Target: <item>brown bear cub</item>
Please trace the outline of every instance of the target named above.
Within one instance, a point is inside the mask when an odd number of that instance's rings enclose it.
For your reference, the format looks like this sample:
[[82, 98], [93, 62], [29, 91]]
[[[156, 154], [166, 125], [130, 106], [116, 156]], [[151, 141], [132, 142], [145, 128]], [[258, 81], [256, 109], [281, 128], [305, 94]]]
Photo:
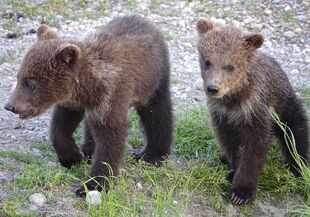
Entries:
[[[135, 159], [142, 159], [151, 163], [158, 163], [170, 154], [173, 126], [169, 81], [170, 73], [170, 68], [168, 48], [163, 35], [153, 24], [138, 16], [117, 17], [100, 29], [89, 35], [83, 42], [59, 38], [51, 28], [45, 25], [40, 26], [37, 33], [38, 40], [30, 49], [24, 59], [17, 76], [17, 86], [4, 108], [18, 114], [20, 118], [25, 119], [39, 115], [56, 103], [51, 123], [50, 137], [60, 162], [64, 166], [69, 168], [73, 165], [79, 163], [83, 157], [72, 135], [82, 120], [85, 119], [84, 141], [81, 150], [85, 157], [94, 157], [89, 175], [96, 178], [86, 183], [88, 190], [102, 190], [101, 186], [109, 187], [103, 176], [111, 176], [109, 165], [112, 169], [113, 177], [119, 173], [119, 166], [126, 142], [128, 122], [127, 118], [129, 107], [134, 106], [140, 118], [146, 138], [146, 146], [141, 150], [133, 153]], [[78, 196], [85, 196], [84, 188], [82, 187], [76, 191]]]
[[285, 73], [273, 58], [257, 50], [264, 42], [263, 36], [255, 33], [248, 33], [234, 27], [214, 27], [210, 21], [202, 19], [197, 22], [197, 27], [199, 34], [199, 40], [198, 45], [201, 73], [204, 83], [204, 89], [208, 98], [208, 107], [210, 112], [214, 133], [224, 153], [223, 160], [228, 163], [232, 171], [229, 177], [232, 184], [229, 194], [232, 203], [239, 204], [245, 204], [254, 200], [260, 173], [266, 160], [266, 156], [274, 135], [279, 138], [283, 155], [286, 163], [295, 175], [300, 175], [297, 166], [286, 145], [283, 133], [273, 121], [268, 109], [273, 106], [283, 122], [294, 132], [298, 154], [308, 163], [309, 143], [307, 117], [301, 101], [296, 95]]

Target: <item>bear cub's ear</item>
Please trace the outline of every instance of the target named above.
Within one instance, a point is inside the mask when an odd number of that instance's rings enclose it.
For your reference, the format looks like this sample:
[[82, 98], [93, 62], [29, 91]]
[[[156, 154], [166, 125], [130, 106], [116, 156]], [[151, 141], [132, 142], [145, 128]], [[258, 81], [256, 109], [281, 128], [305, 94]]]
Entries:
[[213, 28], [213, 25], [211, 21], [204, 19], [200, 19], [197, 23], [196, 25], [197, 29], [197, 31], [200, 33], [198, 34], [203, 34], [209, 31]]
[[56, 38], [58, 37], [56, 32], [50, 27], [44, 24], [43, 24], [38, 28], [37, 33], [38, 40], [44, 40]]
[[250, 34], [245, 36], [245, 46], [248, 48], [252, 48], [256, 49], [261, 47], [262, 46], [264, 42], [264, 38], [263, 35], [262, 35], [258, 33], [250, 33]]
[[56, 55], [56, 59], [59, 61], [64, 63], [70, 66], [74, 65], [79, 59], [80, 57], [81, 51], [79, 47], [73, 44], [67, 43], [63, 43], [65, 44], [60, 45], [60, 47]]

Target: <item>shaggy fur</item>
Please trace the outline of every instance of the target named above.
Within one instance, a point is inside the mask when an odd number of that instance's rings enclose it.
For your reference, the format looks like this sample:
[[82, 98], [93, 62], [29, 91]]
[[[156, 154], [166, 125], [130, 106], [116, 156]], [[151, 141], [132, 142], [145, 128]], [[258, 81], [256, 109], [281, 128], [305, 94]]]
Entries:
[[203, 19], [197, 22], [197, 28], [200, 36], [198, 47], [200, 60], [201, 74], [204, 81], [204, 88], [208, 98], [208, 103], [215, 135], [224, 153], [223, 161], [228, 163], [233, 172], [228, 176], [232, 183], [230, 191], [230, 198], [233, 203], [244, 204], [253, 201], [255, 197], [260, 173], [264, 165], [267, 153], [274, 135], [279, 138], [282, 151], [285, 161], [295, 175], [299, 175], [298, 167], [289, 152], [284, 140], [283, 133], [273, 121], [268, 111], [270, 107], [274, 108], [283, 122], [287, 124], [294, 134], [298, 153], [308, 163], [309, 145], [307, 118], [301, 101], [296, 95], [285, 73], [273, 58], [257, 50], [263, 43], [264, 39], [262, 35], [253, 33], [248, 33], [235, 28], [213, 27], [213, 23]]
[[[136, 16], [117, 17], [106, 25], [90, 35], [83, 42], [59, 38], [56, 33], [49, 27], [43, 24], [38, 30], [38, 40], [30, 49], [24, 59], [17, 76], [18, 84], [5, 107], [9, 110], [19, 114], [21, 118], [30, 118], [40, 114], [53, 105], [56, 104], [51, 124], [50, 137], [60, 162], [64, 167], [69, 167], [81, 161], [83, 157], [72, 136], [81, 121], [85, 120], [84, 140], [81, 150], [88, 159], [94, 156], [90, 174], [95, 180], [89, 181], [86, 185], [89, 190], [96, 189], [101, 190], [97, 183], [108, 188], [104, 178], [97, 176], [109, 176], [118, 174], [122, 155], [124, 150], [128, 124], [127, 116], [129, 107], [134, 106], [139, 114], [146, 136], [146, 144], [144, 148], [133, 153], [136, 159], [143, 159], [152, 163], [158, 163], [170, 154], [170, 149], [172, 142], [172, 119], [169, 82], [170, 69], [168, 49], [162, 33], [148, 21]], [[85, 196], [84, 188], [82, 187], [76, 191], [78, 196]], [[103, 162], [108, 163], [112, 169], [112, 174]]]

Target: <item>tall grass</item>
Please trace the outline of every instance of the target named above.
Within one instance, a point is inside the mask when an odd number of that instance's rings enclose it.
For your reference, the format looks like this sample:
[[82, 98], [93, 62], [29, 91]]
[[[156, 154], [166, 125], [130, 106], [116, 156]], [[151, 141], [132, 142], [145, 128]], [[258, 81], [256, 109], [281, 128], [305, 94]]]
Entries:
[[299, 169], [303, 179], [304, 179], [304, 184], [305, 188], [303, 190], [305, 194], [305, 204], [301, 205], [297, 207], [291, 207], [290, 209], [286, 210], [287, 212], [296, 215], [301, 215], [310, 216], [310, 170], [309, 166], [305, 160], [298, 154], [296, 147], [296, 143], [293, 132], [292, 131], [286, 124], [282, 122], [279, 116], [272, 107], [271, 109], [270, 107], [269, 112], [271, 116], [275, 122], [280, 128], [283, 131], [284, 135], [285, 142], [288, 148], [290, 153], [295, 161], [298, 167], [298, 168], [295, 169]]

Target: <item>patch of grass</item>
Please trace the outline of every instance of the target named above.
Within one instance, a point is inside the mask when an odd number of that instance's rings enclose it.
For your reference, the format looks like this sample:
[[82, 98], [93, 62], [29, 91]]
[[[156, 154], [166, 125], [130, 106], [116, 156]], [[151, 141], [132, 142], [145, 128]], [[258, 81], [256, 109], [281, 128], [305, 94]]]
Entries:
[[127, 6], [129, 10], [133, 11], [135, 8], [137, 4], [136, 0], [127, 0], [126, 3]]
[[[109, 194], [102, 192], [102, 203], [98, 206], [92, 206], [79, 199], [75, 199], [75, 195], [72, 191], [72, 185], [77, 186], [90, 178], [88, 174], [90, 166], [85, 162], [69, 170], [56, 164], [57, 158], [51, 146], [44, 142], [31, 146], [42, 151], [42, 156], [34, 157], [29, 154], [21, 153], [14, 151], [0, 151], [0, 158], [7, 158], [22, 162], [24, 166], [17, 168], [17, 173], [14, 180], [3, 185], [11, 197], [5, 203], [9, 204], [14, 203], [16, 207], [1, 208], [2, 212], [20, 213], [20, 208], [26, 205], [28, 197], [35, 192], [41, 192], [47, 196], [50, 207], [57, 203], [57, 197], [73, 197], [75, 208], [90, 216], [183, 216], [188, 214], [194, 205], [214, 209], [223, 214], [227, 212], [227, 202], [225, 198], [230, 187], [225, 178], [228, 173], [226, 166], [218, 164], [219, 153], [208, 119], [207, 108], [198, 106], [193, 108], [182, 108], [180, 112], [176, 113], [175, 122], [175, 142], [173, 160], [168, 160], [160, 167], [155, 167], [142, 162], [136, 162], [129, 156], [125, 156], [121, 171], [121, 175], [115, 178], [110, 184]], [[284, 201], [296, 194], [306, 195], [305, 181], [296, 178], [284, 167], [278, 150], [274, 147], [268, 155], [268, 161], [260, 177], [258, 188], [258, 200], [265, 201], [269, 198], [277, 198]], [[138, 116], [132, 111], [129, 116], [130, 128], [128, 142], [135, 147], [141, 147], [143, 141]], [[242, 214], [251, 215], [253, 204], [241, 207]], [[300, 199], [302, 205], [304, 202], [307, 209], [292, 210], [296, 212], [306, 212], [308, 208], [306, 196], [305, 199]], [[79, 128], [75, 138], [81, 138], [81, 128]], [[58, 210], [49, 214], [61, 215], [62, 210]]]
[[8, 63], [14, 61], [17, 55], [16, 51], [11, 49], [7, 49], [9, 50], [6, 50], [2, 52], [0, 52], [0, 65], [4, 63]]
[[173, 36], [172, 32], [170, 31], [166, 31], [165, 30], [164, 35], [167, 41], [172, 41], [174, 39]]
[[216, 141], [214, 137], [210, 128], [210, 123], [208, 120], [208, 110], [204, 107], [198, 107], [194, 109], [189, 108], [184, 110], [176, 115], [176, 122], [175, 143], [174, 150], [176, 154], [188, 158], [196, 157], [194, 158], [214, 159], [219, 156], [216, 146]]
[[257, 5], [257, 0], [245, 0], [244, 3], [245, 5], [251, 8], [255, 8]]
[[85, 0], [75, 0], [71, 1], [67, 0], [46, 0], [38, 2], [33, 0], [30, 1], [26, 0], [4, 0], [1, 2], [4, 10], [9, 9], [15, 12], [13, 17], [9, 18], [5, 18], [3, 23], [4, 27], [11, 30], [15, 28], [17, 24], [16, 21], [16, 13], [21, 12], [24, 17], [32, 19], [32, 18], [41, 17], [42, 20], [49, 25], [57, 27], [64, 18], [68, 18], [73, 20], [77, 20], [83, 17], [94, 18], [98, 17], [98, 14], [103, 15], [110, 5], [110, 0], [99, 0], [90, 6], [90, 2]]
[[299, 155], [296, 148], [296, 144], [293, 132], [291, 130], [285, 123], [281, 122], [280, 118], [274, 109], [270, 109], [270, 113], [273, 119], [283, 132], [285, 141], [290, 153], [295, 161], [302, 176], [303, 180], [299, 180], [301, 187], [302, 185], [301, 192], [304, 194], [305, 198], [305, 206], [302, 207], [295, 210], [294, 209], [288, 210], [288, 212], [292, 211], [292, 213], [307, 213], [307, 212], [310, 208], [310, 168], [307, 162], [305, 162], [303, 158]]
[[280, 17], [282, 21], [289, 23], [295, 23], [296, 19], [295, 21], [295, 14], [293, 10], [289, 10], [281, 12]]
[[149, 7], [151, 10], [155, 10], [159, 8], [159, 7], [162, 2], [162, 0], [150, 0], [150, 5]]

